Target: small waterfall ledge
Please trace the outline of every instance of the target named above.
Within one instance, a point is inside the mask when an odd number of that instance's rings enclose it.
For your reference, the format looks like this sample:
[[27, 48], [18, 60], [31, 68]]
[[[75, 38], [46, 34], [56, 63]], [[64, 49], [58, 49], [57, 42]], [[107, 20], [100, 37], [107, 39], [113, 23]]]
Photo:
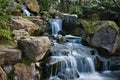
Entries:
[[48, 21], [48, 25], [50, 26], [48, 26], [52, 33], [50, 34], [55, 35], [58, 33], [58, 32], [62, 30], [62, 19], [51, 19]]

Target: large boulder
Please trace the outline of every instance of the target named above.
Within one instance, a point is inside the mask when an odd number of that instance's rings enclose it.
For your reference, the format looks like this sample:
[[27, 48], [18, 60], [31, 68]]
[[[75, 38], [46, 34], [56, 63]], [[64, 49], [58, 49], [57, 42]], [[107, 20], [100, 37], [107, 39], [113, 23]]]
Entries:
[[32, 35], [34, 32], [38, 30], [38, 26], [37, 26], [32, 22], [24, 18], [20, 17], [12, 17], [11, 20], [11, 29], [14, 30], [24, 29], [29, 33]]
[[0, 67], [0, 80], [7, 80], [7, 76], [3, 69]]
[[14, 65], [15, 71], [13, 72], [17, 75], [15, 75], [15, 80], [39, 80], [37, 75], [38, 75], [37, 71], [35, 67], [35, 64], [33, 63], [30, 65], [26, 65], [22, 63], [17, 63], [19, 64]]
[[23, 4], [25, 3], [28, 9], [33, 12], [35, 13], [39, 13], [40, 9], [39, 5], [37, 0], [17, 0], [18, 3]]
[[85, 30], [84, 29], [85, 33], [83, 35], [83, 39], [88, 42], [88, 44], [94, 47], [96, 47], [100, 49], [100, 52], [102, 48], [103, 49], [107, 51], [109, 53], [115, 53], [115, 52], [118, 47], [117, 42], [118, 44], [118, 38], [119, 28], [116, 24], [115, 22], [111, 21], [101, 21], [95, 22], [91, 24], [90, 24], [85, 21], [83, 21], [82, 24], [82, 26]]
[[45, 55], [50, 48], [51, 47], [51, 43], [48, 37], [42, 36], [44, 37], [31, 37], [24, 39], [19, 40], [18, 43], [19, 48], [22, 50], [25, 55], [25, 57], [26, 57], [33, 61], [38, 61], [44, 58]]
[[17, 62], [17, 60], [20, 60], [22, 56], [22, 54], [20, 50], [13, 48], [15, 47], [8, 46], [10, 47], [6, 46], [0, 46], [0, 65], [11, 64], [13, 64]]

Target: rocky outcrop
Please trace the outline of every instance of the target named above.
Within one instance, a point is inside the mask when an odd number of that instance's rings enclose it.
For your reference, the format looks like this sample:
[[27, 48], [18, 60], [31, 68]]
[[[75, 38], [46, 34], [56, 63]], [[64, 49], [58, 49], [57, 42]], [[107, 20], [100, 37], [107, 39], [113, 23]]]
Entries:
[[32, 21], [34, 21], [32, 22], [38, 25], [41, 26], [44, 24], [44, 21], [41, 19], [34, 18]]
[[24, 29], [29, 33], [32, 35], [34, 32], [38, 30], [38, 27], [32, 22], [24, 18], [20, 17], [12, 17], [11, 20], [11, 29], [14, 30]]
[[26, 57], [33, 61], [38, 61], [42, 59], [43, 59], [43, 58], [47, 52], [50, 48], [51, 47], [51, 43], [48, 37], [30, 37], [28, 38], [19, 40], [18, 43], [19, 48], [22, 50], [25, 56]]
[[26, 31], [24, 30], [26, 29], [21, 29], [17, 30], [13, 30], [13, 32], [12, 32], [14, 40], [18, 41], [19, 40], [24, 37], [29, 37], [30, 36], [28, 32]]
[[33, 18], [32, 21], [34, 23], [40, 27], [40, 33], [42, 34], [46, 32], [48, 32], [48, 28], [46, 24], [46, 21], [41, 20], [43, 19], [37, 18]]
[[21, 59], [22, 55], [21, 51], [17, 49], [13, 48], [15, 47], [8, 46], [10, 47], [6, 46], [0, 46], [0, 65], [11, 64], [13, 64], [17, 62], [17, 60]]
[[19, 63], [14, 66], [15, 70], [14, 72], [16, 75], [15, 76], [15, 80], [40, 80], [37, 75], [38, 75], [38, 73], [35, 67], [35, 64], [33, 63], [30, 65], [26, 65], [22, 63]]
[[7, 80], [7, 76], [3, 69], [0, 67], [0, 80]]
[[29, 10], [35, 13], [39, 13], [40, 9], [40, 8], [38, 4], [37, 0], [17, 0], [18, 3], [23, 4], [25, 3]]
[[118, 47], [117, 43], [118, 41], [118, 34], [119, 28], [116, 24], [115, 22], [111, 21], [99, 21], [92, 24], [90, 24], [84, 21], [85, 22], [81, 24], [84, 24], [81, 26], [85, 29], [85, 33], [83, 35], [83, 39], [88, 42], [88, 44], [94, 47], [101, 48], [99, 49], [104, 49], [108, 51], [108, 53], [115, 53], [115, 52]]

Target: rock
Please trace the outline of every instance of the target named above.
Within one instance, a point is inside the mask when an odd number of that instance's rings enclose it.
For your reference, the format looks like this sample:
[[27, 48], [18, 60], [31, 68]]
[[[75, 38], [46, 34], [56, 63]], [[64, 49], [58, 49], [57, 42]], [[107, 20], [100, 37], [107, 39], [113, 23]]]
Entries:
[[120, 70], [120, 57], [112, 57], [111, 60], [110, 69], [113, 70]]
[[16, 9], [12, 11], [12, 15], [19, 16], [21, 15], [21, 10], [20, 9]]
[[6, 46], [0, 46], [0, 65], [11, 64], [13, 64], [17, 62], [17, 60], [21, 59], [22, 54], [20, 50], [13, 48], [15, 47], [8, 46], [10, 47]]
[[35, 13], [39, 13], [40, 9], [38, 3], [38, 1], [36, 0], [17, 0], [18, 3], [23, 4], [25, 3], [29, 10]]
[[41, 19], [34, 18], [32, 21], [34, 22], [32, 23], [36, 23], [34, 24], [39, 25], [40, 29], [40, 33], [43, 34], [46, 32], [48, 32], [48, 28], [45, 22], [46, 21], [44, 21]]
[[42, 36], [44, 37], [32, 37], [24, 39], [19, 40], [18, 43], [19, 48], [22, 50], [25, 55], [25, 57], [26, 57], [33, 61], [38, 61], [44, 58], [45, 55], [50, 48], [51, 47], [51, 43], [48, 37]]
[[117, 43], [118, 41], [118, 34], [119, 28], [116, 24], [115, 22], [111, 21], [99, 21], [91, 25], [87, 23], [88, 24], [85, 23], [82, 25], [85, 30], [86, 27], [85, 33], [83, 39], [87, 41], [89, 44], [90, 45], [94, 47], [101, 48], [99, 49], [104, 49], [108, 51], [108, 53], [113, 54], [111, 53], [115, 53], [115, 52], [118, 47]]
[[28, 33], [32, 35], [34, 32], [38, 30], [38, 27], [32, 22], [24, 18], [20, 17], [14, 17], [12, 18], [11, 19], [11, 29], [14, 30], [25, 29]]
[[73, 30], [75, 29], [76, 25], [77, 16], [76, 15], [66, 14], [62, 14], [63, 16], [63, 30], [69, 33]]
[[10, 73], [12, 70], [13, 69], [11, 65], [7, 65], [9, 66], [4, 66], [3, 68], [6, 73]]
[[45, 21], [48, 21], [48, 15], [49, 13], [45, 11], [43, 11], [39, 14], [41, 14], [41, 18]]
[[63, 17], [62, 13], [61, 13], [58, 11], [57, 10], [54, 14], [54, 18], [57, 19], [62, 19]]
[[12, 34], [15, 36], [13, 37], [15, 41], [16, 40], [17, 41], [24, 37], [29, 37], [31, 35], [26, 31], [24, 30], [26, 29], [21, 29], [17, 30], [13, 30]]
[[34, 12], [35, 13], [39, 13], [40, 10], [37, 0], [28, 0], [30, 1], [26, 2], [26, 4], [30, 11]]
[[16, 74], [15, 79], [16, 80], [41, 80], [37, 78], [39, 77], [36, 75], [38, 75], [37, 71], [35, 67], [35, 64], [33, 63], [30, 65], [26, 65], [22, 63], [17, 63], [19, 64], [14, 65], [15, 70], [14, 73]]
[[55, 37], [58, 43], [63, 44], [66, 42], [66, 38], [60, 34], [59, 34]]
[[0, 80], [7, 80], [7, 75], [6, 74], [0, 66]]
[[32, 19], [33, 23], [38, 24], [36, 25], [42, 26], [44, 23], [42, 19], [33, 19], [33, 21]]
[[120, 35], [119, 33], [118, 40], [118, 50], [120, 50]]

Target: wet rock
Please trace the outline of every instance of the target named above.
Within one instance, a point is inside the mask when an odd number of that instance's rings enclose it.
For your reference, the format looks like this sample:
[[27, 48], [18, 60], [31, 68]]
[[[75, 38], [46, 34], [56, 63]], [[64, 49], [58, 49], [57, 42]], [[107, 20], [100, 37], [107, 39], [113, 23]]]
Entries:
[[43, 36], [41, 37], [31, 37], [24, 39], [19, 40], [18, 43], [19, 48], [22, 50], [25, 56], [25, 57], [29, 58], [29, 59], [34, 61], [38, 61], [44, 58], [45, 55], [50, 48], [51, 47], [51, 43], [48, 37]]
[[21, 51], [13, 47], [9, 46], [10, 47], [6, 46], [0, 46], [0, 65], [11, 64], [13, 64], [17, 62], [17, 60], [21, 59], [22, 54]]
[[19, 63], [14, 66], [15, 70], [14, 72], [16, 75], [15, 76], [15, 80], [39, 80], [38, 76], [36, 75], [38, 75], [37, 71], [35, 67], [35, 64], [33, 63], [30, 65], [26, 65], [22, 63]]
[[102, 48], [108, 51], [108, 53], [115, 53], [115, 52], [118, 47], [117, 43], [118, 41], [118, 34], [119, 28], [116, 24], [115, 22], [111, 21], [99, 21], [91, 25], [88, 23], [83, 22], [85, 23], [82, 25], [85, 30], [85, 34], [83, 35], [83, 39], [88, 42], [88, 44], [94, 47], [101, 48], [102, 50]]
[[62, 14], [63, 16], [63, 30], [69, 33], [73, 30], [75, 29], [76, 25], [77, 16], [76, 15], [66, 14]]
[[113, 70], [120, 70], [120, 57], [112, 57], [111, 60], [110, 69]]
[[58, 43], [62, 44], [66, 42], [66, 38], [60, 34], [59, 34], [55, 37]]
[[12, 17], [11, 20], [11, 29], [14, 30], [25, 29], [28, 33], [32, 35], [34, 32], [38, 30], [38, 27], [32, 22], [24, 18], [20, 17]]
[[7, 76], [3, 69], [0, 67], [0, 80], [7, 80]]

